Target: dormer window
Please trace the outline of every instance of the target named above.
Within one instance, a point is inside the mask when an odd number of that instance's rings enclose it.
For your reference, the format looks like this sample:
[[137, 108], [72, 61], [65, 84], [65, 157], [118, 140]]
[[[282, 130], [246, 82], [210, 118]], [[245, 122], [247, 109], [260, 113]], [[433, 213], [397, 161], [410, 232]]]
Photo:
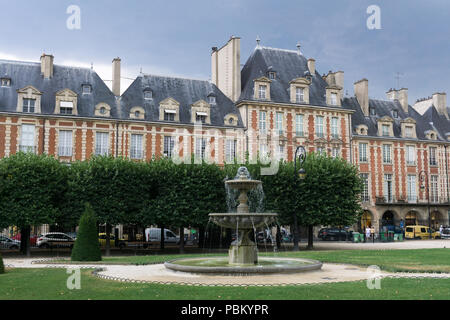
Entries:
[[405, 137], [410, 138], [414, 137], [413, 136], [413, 127], [411, 126], [405, 126]]
[[205, 112], [196, 112], [196, 123], [200, 123], [205, 124], [206, 122], [206, 121], [208, 114]]
[[1, 78], [0, 81], [0, 85], [3, 87], [10, 87], [11, 81], [11, 79], [7, 78]]
[[335, 93], [331, 93], [330, 98], [331, 105], [337, 105], [337, 94]]
[[175, 110], [168, 109], [164, 111], [164, 121], [175, 121], [176, 110]]
[[136, 110], [134, 114], [136, 118], [139, 118], [141, 114], [141, 113], [138, 109], [137, 112]]
[[72, 114], [73, 112], [73, 102], [71, 101], [60, 101], [60, 114]]
[[398, 118], [398, 111], [397, 110], [393, 110], [393, 116], [394, 118]]
[[370, 106], [369, 111], [371, 116], [375, 116], [376, 114], [376, 112], [375, 108], [371, 107]]
[[92, 92], [92, 88], [91, 85], [87, 84], [83, 84], [85, 85], [82, 85], [82, 94], [90, 94]]
[[145, 90], [144, 93], [144, 99], [147, 100], [152, 100], [153, 98], [152, 91], [150, 90]]
[[269, 79], [273, 80], [274, 79], [276, 78], [276, 73], [273, 71], [272, 71], [268, 73]]
[[305, 88], [301, 87], [297, 87], [296, 90], [296, 102], [299, 103], [305, 102]]
[[100, 114], [105, 115], [107, 112], [106, 107], [102, 106], [99, 110]]
[[258, 98], [261, 99], [266, 99], [266, 95], [267, 87], [266, 85], [260, 85], [258, 91]]
[[385, 136], [389, 136], [390, 134], [389, 132], [390, 126], [386, 124], [383, 124], [382, 127], [382, 135]]
[[216, 104], [216, 97], [211, 95], [208, 97], [208, 100], [209, 104], [213, 105]]
[[23, 112], [28, 113], [34, 113], [35, 111], [35, 107], [36, 99], [23, 98]]

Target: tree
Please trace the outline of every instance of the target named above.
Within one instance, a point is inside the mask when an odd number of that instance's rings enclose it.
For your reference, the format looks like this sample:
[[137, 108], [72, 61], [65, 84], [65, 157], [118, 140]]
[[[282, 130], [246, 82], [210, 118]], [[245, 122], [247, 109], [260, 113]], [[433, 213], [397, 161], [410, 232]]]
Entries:
[[30, 153], [19, 153], [0, 160], [0, 220], [3, 227], [16, 225], [21, 231], [21, 250], [23, 254], [30, 255], [30, 247], [29, 243], [30, 229], [32, 225], [50, 224], [54, 224], [61, 214], [61, 207], [64, 194], [66, 190], [66, 172], [67, 168], [52, 157], [45, 155], [37, 155]]
[[3, 274], [5, 272], [4, 267], [4, 265], [1, 253], [0, 254], [0, 274]]
[[97, 219], [93, 210], [90, 204], [86, 202], [85, 210], [84, 214], [80, 218], [78, 234], [72, 251], [71, 258], [72, 261], [101, 261], [101, 252], [98, 238], [97, 229]]

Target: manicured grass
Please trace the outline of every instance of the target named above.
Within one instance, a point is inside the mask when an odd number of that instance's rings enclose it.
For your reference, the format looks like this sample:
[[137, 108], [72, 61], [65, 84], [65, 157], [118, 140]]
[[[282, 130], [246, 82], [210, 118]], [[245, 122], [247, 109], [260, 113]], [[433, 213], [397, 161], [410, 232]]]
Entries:
[[0, 300], [45, 299], [56, 300], [121, 299], [119, 300], [136, 299], [142, 300], [147, 299], [155, 300], [162, 299], [190, 300], [203, 299], [213, 300], [238, 299], [260, 300], [267, 299], [281, 300], [324, 299], [362, 299], [366, 300], [377, 299], [393, 300], [398, 299], [448, 299], [450, 295], [450, 279], [381, 279], [381, 290], [369, 290], [366, 286], [366, 281], [329, 284], [274, 287], [205, 287], [170, 285], [142, 284], [124, 283], [99, 279], [92, 276], [90, 270], [82, 270], [81, 290], [69, 290], [66, 286], [68, 275], [65, 269], [9, 269], [6, 274], [0, 275]]
[[[316, 251], [282, 252], [276, 254], [260, 252], [261, 256], [295, 257], [315, 259], [323, 262], [344, 263], [366, 266], [371, 265], [378, 265], [382, 270], [398, 272], [400, 271], [417, 272], [450, 272], [450, 249], [414, 249], [410, 250], [350, 250]], [[160, 255], [136, 256], [104, 257], [101, 264], [142, 264], [161, 263], [176, 258], [202, 256], [219, 256], [225, 254], [209, 254], [207, 255]]]

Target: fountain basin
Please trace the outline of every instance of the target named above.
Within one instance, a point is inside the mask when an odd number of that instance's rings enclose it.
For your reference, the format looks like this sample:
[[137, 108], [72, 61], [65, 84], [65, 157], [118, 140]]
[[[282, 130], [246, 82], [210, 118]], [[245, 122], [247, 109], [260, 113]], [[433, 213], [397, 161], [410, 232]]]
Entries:
[[262, 183], [262, 182], [258, 180], [242, 179], [238, 179], [234, 180], [229, 180], [225, 182], [227, 185], [233, 189], [244, 191], [248, 191], [253, 189], [257, 187], [258, 185]]
[[224, 228], [235, 229], [237, 228], [242, 229], [251, 229], [260, 227], [272, 224], [275, 220], [278, 214], [274, 213], [211, 213], [209, 215], [212, 222]]
[[322, 263], [316, 260], [296, 258], [281, 258], [269, 257], [259, 258], [258, 264], [254, 265], [242, 264], [244, 265], [228, 264], [228, 257], [210, 257], [206, 258], [186, 258], [169, 261], [164, 264], [166, 268], [174, 271], [204, 274], [202, 273], [215, 274], [242, 275], [261, 274], [284, 273], [296, 273], [308, 271], [319, 270], [322, 268]]

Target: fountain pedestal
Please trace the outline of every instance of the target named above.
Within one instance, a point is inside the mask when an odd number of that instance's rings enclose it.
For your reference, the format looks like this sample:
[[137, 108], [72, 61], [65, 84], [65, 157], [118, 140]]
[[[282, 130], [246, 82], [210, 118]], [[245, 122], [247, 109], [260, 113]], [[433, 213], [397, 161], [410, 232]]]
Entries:
[[246, 229], [242, 230], [239, 230], [238, 237], [235, 241], [232, 242], [229, 251], [229, 264], [238, 265], [257, 264], [258, 262], [257, 247], [255, 243], [249, 239], [249, 235], [252, 230], [250, 229]]

